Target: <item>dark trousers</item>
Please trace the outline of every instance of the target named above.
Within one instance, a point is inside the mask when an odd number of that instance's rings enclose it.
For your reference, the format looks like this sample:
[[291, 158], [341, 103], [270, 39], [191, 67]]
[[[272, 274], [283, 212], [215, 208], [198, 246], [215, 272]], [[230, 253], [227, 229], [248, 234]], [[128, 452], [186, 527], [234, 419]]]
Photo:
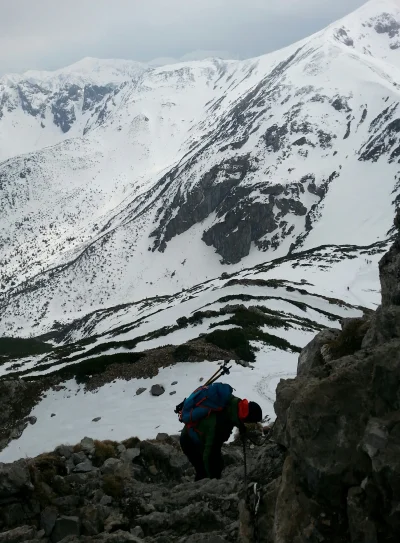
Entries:
[[[204, 448], [202, 444], [199, 444], [192, 440], [186, 431], [183, 431], [180, 438], [180, 442], [182, 450], [196, 471], [195, 481], [197, 481], [208, 477], [204, 464], [203, 457]], [[210, 478], [220, 479], [222, 471], [224, 466], [221, 451], [222, 444], [215, 443], [212, 449], [209, 461]]]

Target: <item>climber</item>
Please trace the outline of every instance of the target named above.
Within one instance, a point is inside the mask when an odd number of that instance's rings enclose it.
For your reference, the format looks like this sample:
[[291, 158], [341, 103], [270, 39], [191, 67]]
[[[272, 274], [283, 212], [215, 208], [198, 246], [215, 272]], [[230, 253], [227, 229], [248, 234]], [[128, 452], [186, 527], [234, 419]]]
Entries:
[[[220, 478], [224, 466], [221, 451], [222, 446], [230, 437], [234, 427], [238, 428], [242, 435], [245, 431], [245, 423], [256, 423], [262, 420], [262, 409], [257, 403], [236, 397], [232, 393], [232, 389], [229, 384], [215, 383], [198, 389], [185, 401], [186, 408], [191, 410], [185, 421], [196, 419], [197, 411], [201, 410], [206, 414], [198, 416], [196, 421], [187, 423], [181, 434], [180, 442], [182, 450], [196, 471], [195, 481], [205, 478]], [[216, 407], [216, 401], [222, 398], [223, 407]], [[208, 405], [215, 406], [207, 410]], [[182, 412], [185, 413], [185, 405]]]

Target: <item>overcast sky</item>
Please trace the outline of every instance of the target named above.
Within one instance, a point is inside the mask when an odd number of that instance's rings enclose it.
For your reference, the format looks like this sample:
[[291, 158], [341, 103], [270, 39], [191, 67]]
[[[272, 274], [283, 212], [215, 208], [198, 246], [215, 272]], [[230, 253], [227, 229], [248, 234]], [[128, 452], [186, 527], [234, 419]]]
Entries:
[[179, 58], [194, 51], [225, 51], [235, 58], [246, 58], [263, 54], [291, 43], [317, 31], [363, 4], [366, 0], [67, 0], [0, 0], [1, 11], [0, 26], [0, 74], [25, 71], [29, 69], [57, 69], [89, 56], [103, 58], [123, 58], [146, 62], [159, 57], [170, 57]]

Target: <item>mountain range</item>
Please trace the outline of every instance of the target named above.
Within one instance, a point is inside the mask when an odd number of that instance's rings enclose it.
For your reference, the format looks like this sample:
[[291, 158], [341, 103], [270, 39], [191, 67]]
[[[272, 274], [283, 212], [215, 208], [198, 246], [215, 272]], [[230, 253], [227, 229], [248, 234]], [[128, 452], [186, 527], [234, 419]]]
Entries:
[[4, 76], [0, 81], [0, 259], [0, 329], [3, 334], [29, 336], [50, 332], [55, 322], [68, 324], [88, 313], [148, 297], [170, 295], [210, 279], [302, 251], [325, 245], [367, 246], [388, 239], [399, 192], [400, 7], [394, 0], [373, 0], [355, 12], [313, 36], [277, 52], [246, 61], [204, 60], [154, 68], [135, 62], [86, 59], [63, 70]]

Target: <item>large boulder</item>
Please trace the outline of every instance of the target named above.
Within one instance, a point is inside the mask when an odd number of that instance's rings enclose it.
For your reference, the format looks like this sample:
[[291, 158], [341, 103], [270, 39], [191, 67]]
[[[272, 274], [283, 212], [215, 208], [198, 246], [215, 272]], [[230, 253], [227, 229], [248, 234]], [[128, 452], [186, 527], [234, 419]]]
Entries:
[[100, 468], [101, 472], [105, 475], [115, 475], [121, 473], [124, 468], [124, 464], [122, 460], [115, 458], [108, 458]]
[[381, 284], [382, 306], [384, 307], [392, 305], [400, 306], [400, 210], [399, 208], [394, 223], [398, 236], [396, 240], [390, 249], [382, 258], [379, 264], [380, 280]]
[[349, 525], [350, 536], [352, 542], [379, 543], [375, 524], [371, 520], [365, 506], [365, 492], [359, 487], [353, 487], [349, 489], [347, 497], [347, 514]]
[[0, 543], [23, 543], [31, 541], [35, 539], [37, 532], [35, 527], [29, 526], [22, 526], [6, 532], [0, 533]]
[[381, 305], [376, 311], [371, 321], [371, 324], [362, 342], [362, 348], [366, 349], [370, 349], [378, 345], [383, 344], [393, 339], [400, 339], [400, 305], [395, 305], [385, 306]]
[[44, 531], [46, 536], [50, 536], [53, 530], [58, 516], [58, 510], [54, 507], [47, 507], [41, 512], [40, 521], [40, 526]]
[[0, 451], [5, 448], [11, 439], [18, 439], [22, 434], [29, 422], [25, 419], [29, 414], [34, 404], [34, 400], [35, 393], [31, 391], [32, 385], [18, 379], [0, 380]]
[[156, 384], [151, 387], [151, 395], [157, 397], [163, 395], [165, 391], [165, 389], [162, 385]]
[[92, 460], [87, 459], [86, 460], [82, 462], [77, 464], [73, 471], [77, 473], [87, 473], [97, 469], [93, 465], [91, 461]]
[[139, 448], [129, 448], [127, 449], [121, 453], [120, 458], [123, 462], [127, 464], [131, 464], [134, 460], [140, 456], [141, 452]]
[[80, 521], [78, 517], [74, 516], [62, 516], [57, 519], [51, 536], [51, 543], [58, 543], [68, 536], [80, 536]]
[[104, 530], [104, 522], [106, 515], [105, 508], [101, 506], [97, 505], [88, 505], [81, 510], [80, 515], [82, 525], [82, 529], [85, 534], [90, 535], [96, 535], [100, 533]]
[[325, 361], [321, 351], [323, 346], [332, 342], [339, 336], [341, 330], [335, 329], [325, 329], [318, 333], [315, 337], [301, 352], [298, 360], [297, 373], [298, 376], [308, 376], [314, 369], [319, 368], [324, 365]]
[[102, 533], [98, 535], [89, 537], [70, 536], [65, 538], [61, 543], [143, 543], [143, 540], [132, 534], [126, 531], [118, 530], [112, 533]]
[[29, 469], [26, 461], [22, 460], [9, 464], [0, 463], [0, 498], [8, 498], [27, 490], [32, 490], [33, 488], [31, 481]]
[[193, 534], [187, 538], [185, 538], [184, 543], [226, 543], [228, 540], [224, 537], [221, 535], [217, 533], [212, 533], [208, 534]]
[[82, 451], [86, 453], [87, 454], [94, 454], [95, 450], [95, 444], [93, 439], [88, 437], [84, 437], [81, 441], [80, 444]]
[[363, 348], [372, 348], [393, 338], [400, 338], [400, 210], [399, 208], [394, 222], [397, 233], [397, 238], [388, 252], [384, 255], [379, 263], [379, 267], [382, 301], [381, 305], [377, 310], [372, 320], [371, 326], [363, 342]]
[[160, 472], [166, 478], [179, 480], [183, 475], [185, 471], [190, 465], [186, 457], [182, 452], [178, 451], [176, 447], [170, 443], [160, 442], [143, 441], [140, 446], [141, 454], [141, 459], [146, 465], [153, 466], [152, 470], [155, 476]]
[[145, 535], [153, 535], [166, 530], [173, 530], [178, 533], [182, 534], [199, 531], [204, 531], [204, 527], [207, 527], [207, 531], [216, 530], [220, 529], [224, 527], [223, 519], [205, 503], [199, 503], [186, 506], [171, 513], [166, 513], [156, 512], [137, 519], [137, 524], [141, 526], [144, 531]]

